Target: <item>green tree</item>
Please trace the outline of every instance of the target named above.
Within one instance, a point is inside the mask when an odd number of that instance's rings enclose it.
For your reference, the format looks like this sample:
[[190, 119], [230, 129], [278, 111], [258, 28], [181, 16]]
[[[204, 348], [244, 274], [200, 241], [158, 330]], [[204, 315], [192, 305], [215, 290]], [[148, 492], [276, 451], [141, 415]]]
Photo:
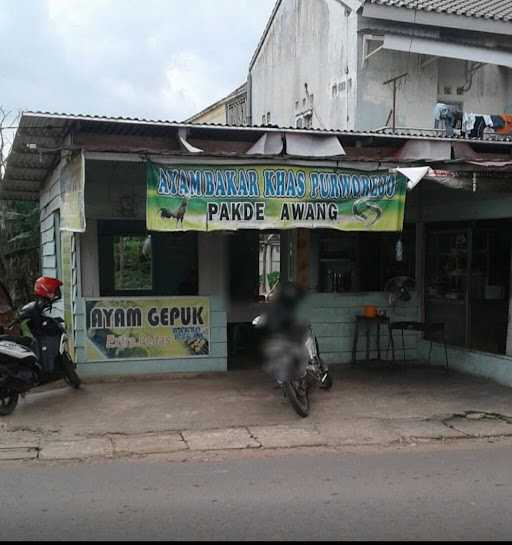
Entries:
[[[0, 200], [0, 279], [9, 291], [16, 307], [32, 297], [33, 283], [39, 272], [39, 251], [40, 245], [39, 222], [39, 205], [37, 201], [20, 201]], [[4, 178], [8, 155], [18, 121], [19, 115], [0, 106], [0, 187]]]

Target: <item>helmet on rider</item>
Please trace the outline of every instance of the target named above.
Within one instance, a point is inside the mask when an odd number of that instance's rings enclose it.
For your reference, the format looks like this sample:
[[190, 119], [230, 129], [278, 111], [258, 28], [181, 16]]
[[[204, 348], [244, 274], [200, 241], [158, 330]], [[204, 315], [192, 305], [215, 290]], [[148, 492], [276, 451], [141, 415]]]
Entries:
[[35, 280], [34, 289], [34, 293], [36, 297], [53, 301], [60, 299], [61, 295], [60, 287], [63, 283], [59, 279], [43, 276]]

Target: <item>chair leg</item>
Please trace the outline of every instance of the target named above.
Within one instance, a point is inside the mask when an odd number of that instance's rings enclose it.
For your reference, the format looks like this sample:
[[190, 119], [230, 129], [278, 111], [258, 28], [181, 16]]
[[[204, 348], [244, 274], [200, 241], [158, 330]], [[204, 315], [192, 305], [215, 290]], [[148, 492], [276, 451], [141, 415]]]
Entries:
[[444, 336], [443, 337], [443, 341], [445, 353], [446, 369], [447, 372], [449, 370], [448, 355], [446, 342]]
[[393, 331], [390, 326], [388, 329], [389, 339], [389, 344], [391, 347], [391, 352], [393, 366], [396, 363], [395, 347], [394, 342]]

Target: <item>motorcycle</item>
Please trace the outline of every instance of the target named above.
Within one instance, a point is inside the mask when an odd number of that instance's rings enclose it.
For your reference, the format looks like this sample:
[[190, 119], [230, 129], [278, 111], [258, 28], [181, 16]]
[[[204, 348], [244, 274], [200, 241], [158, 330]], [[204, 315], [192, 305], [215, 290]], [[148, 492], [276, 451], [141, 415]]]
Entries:
[[47, 277], [41, 277], [36, 282], [34, 288], [36, 299], [22, 307], [17, 314], [16, 318], [7, 325], [6, 330], [11, 331], [22, 325], [26, 325], [31, 335], [27, 336], [4, 334], [0, 335], [0, 416], [7, 416], [15, 410], [20, 395], [24, 396], [30, 389], [63, 379], [72, 387], [78, 389], [82, 383], [76, 372], [76, 365], [68, 352], [68, 337], [63, 318], [49, 316], [53, 305], [61, 296], [60, 288], [62, 284], [59, 280]]
[[264, 369], [272, 374], [274, 379], [293, 408], [301, 417], [308, 417], [310, 410], [309, 392], [315, 387], [326, 390], [330, 389], [333, 384], [332, 376], [329, 372], [327, 364], [322, 360], [317, 339], [309, 323], [295, 321], [284, 331], [280, 331], [270, 326], [269, 314], [263, 314], [254, 318], [252, 325], [264, 333], [265, 338], [263, 345]]

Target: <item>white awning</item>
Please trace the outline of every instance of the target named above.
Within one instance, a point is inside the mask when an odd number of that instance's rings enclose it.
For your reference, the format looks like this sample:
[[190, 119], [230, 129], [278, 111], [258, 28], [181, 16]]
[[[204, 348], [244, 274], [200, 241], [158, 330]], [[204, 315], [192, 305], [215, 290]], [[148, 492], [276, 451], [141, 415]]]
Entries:
[[512, 53], [498, 50], [467, 45], [461, 45], [437, 40], [422, 38], [401, 36], [389, 34], [385, 34], [383, 46], [384, 49], [449, 58], [478, 62], [488, 64], [498, 65], [512, 68]]
[[406, 142], [396, 155], [399, 160], [434, 160], [438, 161], [443, 160], [451, 160], [451, 150], [452, 152], [451, 142], [447, 141], [425, 140], [415, 140], [411, 139]]
[[293, 156], [322, 157], [344, 156], [345, 151], [336, 135], [318, 135], [287, 133], [286, 136], [287, 154]]
[[282, 133], [265, 132], [251, 147], [246, 153], [248, 154], [271, 155], [279, 155], [283, 150], [283, 137]]

